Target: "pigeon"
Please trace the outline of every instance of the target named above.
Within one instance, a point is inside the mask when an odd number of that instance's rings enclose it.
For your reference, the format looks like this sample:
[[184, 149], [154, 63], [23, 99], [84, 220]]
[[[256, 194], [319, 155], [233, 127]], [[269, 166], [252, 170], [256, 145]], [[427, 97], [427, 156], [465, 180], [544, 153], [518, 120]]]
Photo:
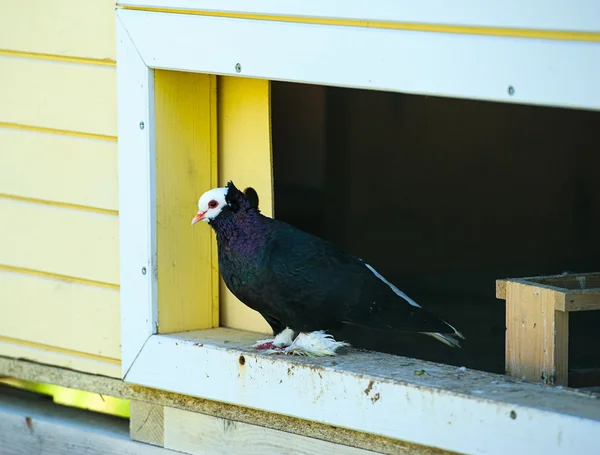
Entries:
[[233, 295], [247, 306], [261, 314], [273, 330], [273, 339], [258, 340], [254, 347], [270, 353], [311, 356], [334, 356], [341, 347], [350, 346], [348, 342], [335, 340], [329, 332], [344, 326], [354, 326], [364, 329], [388, 332], [409, 332], [426, 334], [451, 347], [460, 347], [459, 339], [465, 338], [458, 330], [418, 304], [361, 258], [344, 251], [330, 242], [301, 230], [285, 222], [264, 215], [260, 212], [258, 195], [254, 189], [248, 187], [243, 193], [230, 180], [226, 186], [208, 190], [198, 199], [198, 211], [191, 223], [206, 222], [216, 233], [219, 269], [224, 282]]

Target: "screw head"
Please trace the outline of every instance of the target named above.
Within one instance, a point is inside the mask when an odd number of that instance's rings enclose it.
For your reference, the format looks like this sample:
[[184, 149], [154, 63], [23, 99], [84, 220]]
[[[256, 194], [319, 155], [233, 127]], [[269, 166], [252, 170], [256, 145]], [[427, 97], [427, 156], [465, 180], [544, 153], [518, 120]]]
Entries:
[[515, 90], [513, 86], [509, 86], [508, 88], [508, 92], [509, 96], [513, 96], [515, 92]]
[[142, 131], [145, 127], [145, 123], [142, 121], [140, 121], [139, 123], [139, 127]]
[[143, 275], [146, 275], [147, 271], [146, 267], [142, 267], [142, 268], [141, 270]]
[[242, 69], [240, 62], [239, 64], [238, 62], [235, 66], [235, 71], [238, 73], [240, 73]]

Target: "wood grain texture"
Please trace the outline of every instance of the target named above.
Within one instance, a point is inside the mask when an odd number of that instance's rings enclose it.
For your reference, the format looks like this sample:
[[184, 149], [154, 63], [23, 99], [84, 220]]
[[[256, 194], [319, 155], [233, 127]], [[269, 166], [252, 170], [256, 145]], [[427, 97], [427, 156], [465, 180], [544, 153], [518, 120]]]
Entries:
[[117, 146], [115, 142], [72, 137], [6, 128], [0, 128], [0, 193], [111, 210], [118, 210], [117, 159]]
[[84, 2], [77, 0], [54, 0], [50, 2], [43, 0], [19, 0], [19, 2], [4, 1], [0, 3], [0, 49], [103, 60], [108, 59], [115, 61], [114, 0], [88, 0]]
[[118, 217], [113, 215], [108, 215], [55, 207], [0, 198], [0, 264], [42, 271], [107, 283], [119, 284]]
[[511, 376], [537, 382], [541, 382], [559, 385], [567, 385], [568, 377], [568, 313], [555, 310], [556, 292], [552, 290], [544, 289], [525, 284], [507, 281], [506, 289], [506, 372]]
[[83, 65], [14, 57], [0, 57], [0, 122], [12, 123], [111, 136], [117, 136], [116, 99], [116, 73], [114, 68], [110, 67]]
[[564, 300], [565, 311], [569, 312], [572, 311], [579, 311], [600, 310], [600, 289], [591, 289], [587, 290], [583, 290], [578, 292], [570, 292], [565, 295]]
[[0, 336], [8, 337], [114, 359], [120, 359], [120, 315], [118, 290], [48, 278], [28, 275], [0, 270], [0, 288], [3, 296], [0, 300]]
[[169, 407], [164, 407], [164, 447], [194, 455], [299, 455], [320, 454], [343, 455], [360, 455], [375, 454], [373, 452], [288, 433], [263, 427], [210, 416]]
[[[274, 209], [273, 204], [270, 97], [270, 81], [235, 77], [220, 77], [218, 81], [219, 159], [219, 183], [222, 187], [231, 179], [241, 191], [250, 185], [258, 192], [261, 212], [267, 216], [273, 216]], [[232, 295], [221, 280], [221, 320], [223, 326], [268, 333], [272, 330], [260, 314], [248, 308]]]
[[0, 452], [4, 455], [121, 455], [176, 455], [172, 451], [132, 441], [128, 437], [127, 420], [83, 410], [57, 405], [48, 399], [3, 388], [0, 392]]
[[130, 403], [130, 435], [133, 440], [161, 447], [164, 447], [164, 406], [157, 404], [142, 401], [132, 400]]
[[217, 127], [216, 76], [166, 71], [155, 71], [156, 150], [157, 246], [158, 281], [158, 325], [160, 333], [166, 333], [218, 326], [218, 281], [214, 272], [216, 247], [213, 234], [207, 226], [191, 226], [191, 221], [197, 211], [197, 202], [202, 193], [217, 185]]

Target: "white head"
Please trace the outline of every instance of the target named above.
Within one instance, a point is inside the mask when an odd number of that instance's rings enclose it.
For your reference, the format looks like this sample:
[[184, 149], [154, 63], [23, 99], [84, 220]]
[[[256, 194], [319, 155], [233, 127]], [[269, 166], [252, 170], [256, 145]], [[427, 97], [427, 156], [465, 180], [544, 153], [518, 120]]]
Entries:
[[198, 202], [198, 211], [191, 224], [193, 225], [200, 221], [209, 222], [216, 218], [227, 204], [226, 197], [229, 188], [225, 187], [221, 188], [214, 188], [204, 193], [200, 198]]

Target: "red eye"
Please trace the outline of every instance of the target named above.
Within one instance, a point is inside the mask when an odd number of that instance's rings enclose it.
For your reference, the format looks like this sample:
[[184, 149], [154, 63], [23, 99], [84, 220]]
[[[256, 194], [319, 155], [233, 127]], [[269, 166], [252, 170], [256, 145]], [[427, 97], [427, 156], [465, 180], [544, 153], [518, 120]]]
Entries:
[[218, 207], [219, 203], [215, 200], [211, 200], [208, 204], [209, 209], [213, 209], [217, 207]]

